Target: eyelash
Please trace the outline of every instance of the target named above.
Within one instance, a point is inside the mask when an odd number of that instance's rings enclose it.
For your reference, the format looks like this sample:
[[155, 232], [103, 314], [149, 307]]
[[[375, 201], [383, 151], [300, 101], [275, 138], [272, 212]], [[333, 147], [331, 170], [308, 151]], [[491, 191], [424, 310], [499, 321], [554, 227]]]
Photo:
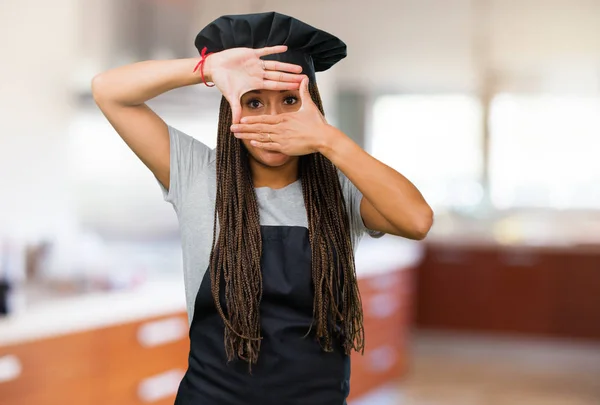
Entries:
[[[287, 96], [286, 98], [285, 96], [284, 103], [286, 105], [293, 105], [297, 103], [298, 102], [298, 98], [294, 96]], [[250, 99], [246, 104], [249, 108], [254, 109], [261, 108], [259, 107], [253, 107], [252, 104], [256, 102], [262, 105], [262, 103], [260, 100], [256, 99]], [[289, 103], [285, 103], [289, 100], [293, 100], [293, 102], [288, 104]]]
[[255, 99], [251, 99], [253, 100], [249, 100], [246, 104], [249, 108], [253, 109], [260, 108], [258, 107], [253, 107], [253, 103], [258, 103], [262, 104], [259, 100]]

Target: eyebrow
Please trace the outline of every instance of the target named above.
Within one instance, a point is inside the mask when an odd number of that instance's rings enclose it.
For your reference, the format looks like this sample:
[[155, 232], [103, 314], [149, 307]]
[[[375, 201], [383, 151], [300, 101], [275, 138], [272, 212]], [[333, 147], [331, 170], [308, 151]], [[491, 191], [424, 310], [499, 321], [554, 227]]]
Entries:
[[[262, 90], [250, 90], [252, 91], [249, 91], [245, 94], [262, 94]], [[283, 93], [291, 91], [292, 90], [280, 90], [280, 93]]]

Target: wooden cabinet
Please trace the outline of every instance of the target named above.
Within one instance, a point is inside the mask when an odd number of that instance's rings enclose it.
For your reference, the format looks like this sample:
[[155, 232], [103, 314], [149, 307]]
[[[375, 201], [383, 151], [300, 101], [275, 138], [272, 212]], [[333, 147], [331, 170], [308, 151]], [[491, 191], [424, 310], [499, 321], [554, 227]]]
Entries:
[[487, 322], [493, 330], [537, 334], [546, 334], [552, 330], [552, 322], [551, 317], [556, 288], [555, 277], [556, 270], [554, 257], [534, 248], [502, 248], [495, 251], [497, 264], [493, 279], [493, 289], [490, 295], [492, 304]]
[[553, 308], [552, 319], [553, 330], [556, 335], [580, 338], [592, 338], [600, 340], [600, 252], [587, 252], [569, 252], [555, 257], [556, 265], [562, 271], [556, 271], [556, 278], [555, 303]]
[[79, 333], [45, 340], [0, 348], [0, 398], [3, 404], [20, 405], [52, 405], [64, 404], [66, 392], [69, 396], [69, 400], [75, 403], [87, 404], [91, 403], [94, 393], [93, 387], [88, 382], [94, 378], [94, 362], [96, 358], [93, 345], [93, 333]]
[[411, 268], [358, 280], [363, 304], [365, 335], [365, 354], [353, 353], [352, 358], [351, 389], [350, 399], [360, 397], [389, 382], [398, 380], [406, 370], [407, 362], [407, 345], [408, 325], [410, 321], [412, 295]]
[[427, 248], [425, 257], [416, 274], [417, 291], [415, 312], [417, 325], [427, 328], [516, 333], [594, 339], [600, 339], [600, 250], [532, 247], [473, 246], [450, 244], [430, 244]]
[[[180, 382], [188, 366], [189, 340], [188, 320], [185, 312], [176, 314], [126, 323], [81, 333], [76, 333], [10, 346], [0, 347], [0, 405], [172, 405]], [[357, 398], [388, 382], [398, 379], [406, 369], [407, 337], [413, 291], [412, 286], [412, 269], [400, 269], [394, 272], [359, 279], [359, 286], [363, 300], [366, 347], [364, 355], [354, 354], [352, 360], [351, 398]]]
[[185, 313], [152, 319], [81, 333], [67, 335], [0, 348], [0, 405], [63, 405], [67, 403], [81, 405], [131, 405], [144, 404], [161, 405], [172, 404], [180, 381], [187, 367], [187, 358], [189, 347], [187, 318]]
[[417, 271], [416, 278], [416, 319], [419, 325], [461, 329], [471, 327], [477, 328], [482, 326], [493, 310], [493, 297], [492, 293], [495, 287], [494, 276], [497, 272], [498, 263], [493, 252], [488, 250], [470, 250], [441, 247], [436, 249], [428, 249], [424, 259]]
[[148, 320], [99, 330], [98, 335], [106, 350], [104, 360], [100, 363], [105, 379], [101, 403], [109, 405], [125, 405], [173, 403], [179, 383], [186, 370], [189, 349], [188, 322], [185, 313], [172, 316]]

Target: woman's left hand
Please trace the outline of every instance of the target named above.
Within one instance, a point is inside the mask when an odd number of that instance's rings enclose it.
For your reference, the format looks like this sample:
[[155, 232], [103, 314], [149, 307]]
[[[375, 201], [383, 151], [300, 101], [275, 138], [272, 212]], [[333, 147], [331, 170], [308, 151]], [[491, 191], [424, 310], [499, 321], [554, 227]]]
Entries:
[[329, 126], [325, 119], [313, 101], [309, 92], [308, 83], [308, 78], [304, 78], [301, 83], [299, 91], [302, 105], [297, 112], [272, 115], [265, 115], [244, 117], [239, 124], [232, 125], [231, 129], [237, 139], [246, 139], [251, 141], [252, 146], [266, 150], [279, 152], [289, 156], [297, 156], [311, 154], [319, 151], [324, 142], [324, 137]]

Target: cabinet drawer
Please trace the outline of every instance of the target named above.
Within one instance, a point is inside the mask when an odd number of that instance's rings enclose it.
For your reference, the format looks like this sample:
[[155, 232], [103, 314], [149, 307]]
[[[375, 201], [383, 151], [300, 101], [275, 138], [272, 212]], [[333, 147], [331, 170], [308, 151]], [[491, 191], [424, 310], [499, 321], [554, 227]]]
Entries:
[[176, 368], [165, 369], [159, 373], [152, 374], [139, 370], [138, 374], [124, 377], [112, 377], [107, 385], [107, 389], [103, 394], [101, 405], [154, 405], [173, 404], [180, 383], [185, 373], [185, 368]]
[[381, 384], [400, 378], [405, 369], [407, 354], [408, 319], [401, 311], [397, 311], [384, 318], [373, 318], [365, 317], [365, 351], [363, 356], [357, 353], [353, 354], [352, 364], [353, 392], [361, 389], [370, 390]]
[[23, 388], [17, 393], [11, 393], [8, 395], [0, 394], [0, 404], [5, 405], [63, 405], [67, 404], [88, 405], [105, 405], [97, 401], [97, 394], [99, 390], [94, 380], [87, 378], [83, 378], [79, 380], [66, 380], [55, 384], [51, 387], [40, 388], [35, 385], [29, 385]]
[[172, 316], [157, 318], [110, 328], [100, 331], [107, 352], [102, 367], [106, 379], [102, 403], [106, 405], [161, 404], [164, 400], [172, 404], [176, 390], [187, 367], [189, 348], [189, 327], [186, 313]]
[[93, 333], [86, 332], [10, 346], [0, 347], [0, 398], [20, 397], [27, 393], [33, 395], [39, 392], [46, 392], [57, 387], [64, 386], [72, 381], [78, 381], [91, 378], [93, 374], [94, 355], [93, 344]]
[[359, 286], [363, 305], [365, 334], [365, 351], [364, 356], [353, 352], [352, 359], [351, 390], [351, 397], [355, 398], [365, 394], [380, 386], [399, 379], [403, 372], [406, 364], [406, 341], [405, 337], [408, 331], [410, 320], [410, 307], [412, 291], [411, 270], [399, 270], [395, 272], [359, 280]]
[[379, 335], [383, 335], [399, 339], [405, 335], [408, 330], [411, 319], [413, 287], [411, 281], [410, 270], [399, 270], [397, 272], [367, 279], [361, 281], [360, 285], [363, 308], [365, 330], [368, 343]]
[[163, 371], [174, 366], [182, 366], [186, 364], [189, 350], [189, 330], [187, 318], [184, 314], [157, 318], [109, 328], [99, 331], [106, 353], [104, 366], [110, 375], [117, 375], [126, 374], [131, 370], [139, 369], [151, 374]]
[[351, 398], [357, 398], [371, 392], [380, 386], [385, 385], [398, 380], [405, 368], [406, 361], [405, 354], [400, 344], [391, 342], [383, 343], [378, 343], [371, 341], [367, 346], [364, 355], [357, 353], [352, 353], [351, 386]]

